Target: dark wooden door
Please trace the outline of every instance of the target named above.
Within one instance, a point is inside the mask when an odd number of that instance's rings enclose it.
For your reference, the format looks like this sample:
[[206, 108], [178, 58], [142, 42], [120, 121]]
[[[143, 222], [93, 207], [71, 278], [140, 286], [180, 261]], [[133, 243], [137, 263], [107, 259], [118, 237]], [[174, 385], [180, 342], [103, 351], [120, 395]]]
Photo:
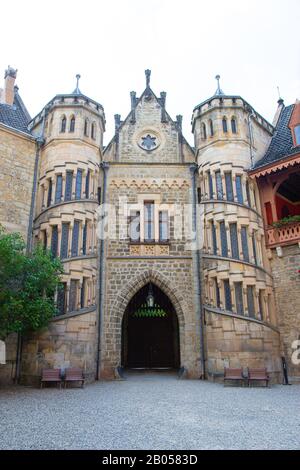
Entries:
[[177, 355], [175, 350], [177, 342], [175, 340], [174, 336], [177, 332], [174, 327], [171, 313], [164, 318], [157, 317], [151, 318], [136, 318], [129, 315], [127, 329], [127, 367], [136, 368], [140, 367], [143, 368], [177, 367]]

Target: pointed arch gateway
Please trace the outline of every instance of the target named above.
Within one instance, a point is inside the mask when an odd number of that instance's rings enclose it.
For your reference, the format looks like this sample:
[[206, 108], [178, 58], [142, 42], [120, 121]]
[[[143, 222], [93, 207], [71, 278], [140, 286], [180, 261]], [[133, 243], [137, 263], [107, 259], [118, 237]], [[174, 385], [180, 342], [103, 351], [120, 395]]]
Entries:
[[[181, 304], [184, 300], [176, 295], [165, 278], [160, 273], [150, 270], [132, 279], [120, 293], [115, 302], [113, 308], [120, 320], [121, 339], [120, 350], [120, 363], [123, 367], [134, 368], [179, 368], [181, 364], [180, 338], [184, 330], [184, 318]], [[150, 291], [153, 297], [153, 309], [149, 311], [148, 297]]]

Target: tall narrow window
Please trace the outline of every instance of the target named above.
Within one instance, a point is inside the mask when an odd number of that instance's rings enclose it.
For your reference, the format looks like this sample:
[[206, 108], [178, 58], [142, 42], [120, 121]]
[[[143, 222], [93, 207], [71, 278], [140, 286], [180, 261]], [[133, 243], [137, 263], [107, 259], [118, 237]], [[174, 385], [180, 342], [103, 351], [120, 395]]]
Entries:
[[220, 171], [216, 171], [215, 174], [216, 183], [217, 197], [218, 200], [223, 200], [223, 191], [222, 180], [221, 173]]
[[222, 120], [222, 122], [223, 132], [226, 133], [228, 132], [227, 119], [224, 117]]
[[145, 225], [144, 229], [145, 233], [145, 240], [148, 241], [154, 241], [154, 202], [152, 201], [146, 201], [144, 205], [144, 219]]
[[248, 240], [247, 228], [246, 226], [242, 226], [241, 229], [241, 235], [242, 249], [243, 257], [244, 261], [248, 262], [250, 261], [249, 257]]
[[59, 315], [64, 315], [62, 314], [66, 313], [66, 287], [67, 287], [66, 283], [61, 283], [58, 288], [57, 293], [57, 310]]
[[57, 257], [58, 251], [58, 229], [57, 225], [52, 227], [51, 247], [51, 251], [52, 257]]
[[90, 194], [89, 185], [90, 187], [90, 170], [88, 170], [86, 177], [86, 182], [85, 195], [87, 199], [89, 198]]
[[77, 170], [76, 180], [76, 184], [75, 195], [76, 199], [81, 199], [82, 185], [82, 170], [80, 169]]
[[77, 295], [78, 281], [72, 279], [70, 283], [69, 302], [69, 311], [73, 311], [77, 310]]
[[225, 280], [223, 281], [224, 289], [225, 307], [226, 310], [228, 311], [232, 311], [232, 304], [231, 291], [230, 287], [229, 280]]
[[254, 318], [255, 318], [255, 314], [254, 297], [254, 287], [252, 286], [247, 286], [247, 297], [248, 311], [249, 317]]
[[55, 203], [57, 203], [61, 202], [62, 194], [62, 175], [57, 175], [56, 180], [55, 200]]
[[253, 256], [255, 265], [257, 265], [257, 258], [256, 241], [256, 235], [255, 231], [253, 231], [252, 236], [252, 240]]
[[44, 230], [43, 233], [43, 247], [45, 251], [47, 249], [48, 239], [47, 234], [47, 230]]
[[228, 257], [228, 251], [227, 236], [225, 224], [225, 222], [220, 222], [220, 227], [221, 245], [221, 253], [223, 257]]
[[70, 132], [74, 132], [75, 130], [75, 118], [73, 115], [70, 121]]
[[202, 196], [201, 192], [201, 188], [198, 187], [197, 190], [197, 196], [198, 204], [202, 203], [201, 202]]
[[209, 192], [209, 198], [212, 199], [213, 199], [213, 183], [212, 176], [210, 171], [208, 171], [207, 176], [208, 176]]
[[65, 201], [70, 201], [72, 197], [72, 193], [73, 175], [73, 171], [67, 171], [66, 174], [65, 194]]
[[88, 119], [85, 119], [84, 128], [84, 135], [87, 136], [88, 136], [88, 123], [89, 123]]
[[264, 302], [264, 290], [259, 290], [259, 294], [258, 298], [259, 302], [259, 319], [263, 321], [265, 319]]
[[216, 303], [216, 307], [218, 308], [222, 307], [221, 306], [220, 291], [217, 279], [216, 277], [214, 281], [215, 287]]
[[169, 228], [168, 211], [160, 211], [159, 214], [159, 239], [161, 242], [168, 241], [169, 239]]
[[129, 223], [129, 237], [132, 242], [139, 242], [140, 240], [140, 211], [131, 210], [130, 214]]
[[97, 197], [98, 203], [100, 206], [101, 202], [101, 187], [98, 187], [97, 192]]
[[230, 231], [231, 248], [231, 252], [232, 258], [237, 259], [239, 259], [239, 248], [238, 243], [237, 228], [237, 224], [235, 223], [231, 223], [230, 225], [229, 223]]
[[64, 259], [68, 257], [68, 250], [69, 232], [69, 223], [62, 223], [61, 240], [61, 245], [60, 256], [63, 260]]
[[214, 134], [213, 121], [211, 120], [209, 122], [210, 134], [211, 138]]
[[79, 232], [80, 222], [75, 220], [73, 228], [72, 241], [71, 256], [74, 257], [78, 256], [78, 250]]
[[237, 125], [236, 118], [233, 117], [231, 120], [231, 127], [232, 133], [236, 134], [237, 132]]
[[66, 118], [64, 115], [63, 118], [61, 120], [61, 127], [60, 131], [63, 133], [65, 133], [66, 129]]
[[94, 122], [93, 122], [91, 126], [91, 138], [94, 139], [96, 138], [96, 126]]
[[84, 308], [85, 306], [85, 298], [86, 282], [86, 278], [83, 278], [82, 282], [81, 293], [81, 297], [80, 302], [81, 308]]
[[232, 180], [232, 176], [231, 172], [226, 172], [228, 173], [225, 173], [226, 194], [227, 200], [230, 201], [234, 201], [233, 189]]
[[213, 222], [211, 222], [211, 229], [212, 245], [213, 254], [216, 255], [217, 255], [217, 245], [216, 230], [215, 226]]
[[86, 221], [83, 227], [82, 242], [82, 254], [85, 255], [86, 255], [87, 251], [87, 234], [88, 222]]
[[242, 183], [242, 179], [240, 175], [236, 175], [236, 180], [235, 178], [236, 185], [237, 201], [241, 204], [243, 204], [243, 196]]
[[249, 183], [250, 182], [246, 181], [246, 192], [248, 204], [249, 207], [251, 207], [251, 201], [250, 190]]
[[207, 136], [206, 130], [206, 126], [203, 122], [201, 126], [202, 132], [202, 139], [205, 140], [206, 140]]
[[49, 179], [48, 190], [47, 202], [47, 206], [48, 208], [51, 204], [52, 200], [52, 179]]
[[243, 295], [243, 286], [242, 282], [238, 282], [234, 284], [235, 288], [236, 309], [238, 315], [244, 315]]

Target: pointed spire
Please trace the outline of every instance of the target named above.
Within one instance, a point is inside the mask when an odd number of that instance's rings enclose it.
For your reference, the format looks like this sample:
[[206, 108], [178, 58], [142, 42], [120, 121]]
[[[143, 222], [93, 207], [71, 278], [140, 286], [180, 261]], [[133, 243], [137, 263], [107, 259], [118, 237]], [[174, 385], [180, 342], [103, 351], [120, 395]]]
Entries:
[[73, 90], [73, 94], [81, 94], [81, 92], [79, 88], [79, 79], [81, 78], [80, 74], [77, 74], [76, 77], [76, 87], [74, 91]]
[[283, 105], [284, 103], [284, 101], [282, 97], [281, 96], [280, 90], [279, 86], [277, 86], [278, 96], [279, 97], [278, 102], [277, 102], [279, 106]]
[[146, 88], [150, 87], [150, 82], [151, 70], [147, 69], [146, 71], [145, 69], [146, 83]]
[[220, 85], [220, 75], [216, 75], [217, 85], [218, 83], [217, 89], [215, 93], [216, 96], [224, 95], [224, 92], [221, 90]]

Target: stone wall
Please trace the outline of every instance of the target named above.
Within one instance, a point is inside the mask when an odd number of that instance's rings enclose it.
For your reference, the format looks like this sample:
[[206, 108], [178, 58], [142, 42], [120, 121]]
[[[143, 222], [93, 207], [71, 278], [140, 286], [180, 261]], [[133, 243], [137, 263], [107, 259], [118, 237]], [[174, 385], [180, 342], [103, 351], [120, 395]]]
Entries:
[[275, 296], [278, 314], [278, 320], [281, 336], [283, 352], [288, 364], [288, 368], [290, 379], [300, 381], [300, 365], [292, 364], [292, 355], [294, 351], [291, 346], [293, 342], [300, 339], [300, 276], [299, 272], [300, 266], [300, 248], [297, 244], [280, 248], [279, 249], [280, 258], [277, 254], [276, 250], [272, 250], [271, 266], [274, 279]]
[[21, 382], [25, 384], [33, 384], [37, 385], [43, 368], [59, 368], [64, 369], [70, 367], [78, 367], [83, 369], [88, 383], [95, 379], [96, 369], [96, 350], [97, 338], [96, 311], [95, 310], [61, 319], [57, 318], [49, 323], [49, 327], [43, 330], [30, 335], [24, 338], [21, 369]]
[[206, 311], [205, 317], [206, 323], [207, 367], [208, 375], [210, 379], [214, 374], [220, 375], [224, 373], [224, 367], [240, 368], [238, 367], [266, 367], [273, 382], [280, 383], [282, 379], [282, 374], [280, 354], [280, 339], [279, 332], [265, 324], [249, 320], [227, 315], [223, 315], [208, 311]]

